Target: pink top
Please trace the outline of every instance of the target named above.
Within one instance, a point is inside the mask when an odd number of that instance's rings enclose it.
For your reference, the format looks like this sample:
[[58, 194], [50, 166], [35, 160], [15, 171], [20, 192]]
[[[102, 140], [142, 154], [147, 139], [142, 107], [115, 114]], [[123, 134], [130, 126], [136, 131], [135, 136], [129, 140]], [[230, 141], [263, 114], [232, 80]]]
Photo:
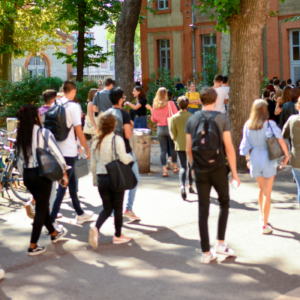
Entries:
[[[173, 101], [168, 101], [168, 103], [165, 107], [158, 109], [153, 108], [153, 112], [151, 117], [151, 121], [154, 123], [157, 123], [158, 126], [166, 126], [168, 125], [167, 118], [172, 116], [172, 113], [176, 114], [178, 111]], [[170, 110], [169, 108], [170, 106]], [[172, 112], [171, 114], [171, 110]]]

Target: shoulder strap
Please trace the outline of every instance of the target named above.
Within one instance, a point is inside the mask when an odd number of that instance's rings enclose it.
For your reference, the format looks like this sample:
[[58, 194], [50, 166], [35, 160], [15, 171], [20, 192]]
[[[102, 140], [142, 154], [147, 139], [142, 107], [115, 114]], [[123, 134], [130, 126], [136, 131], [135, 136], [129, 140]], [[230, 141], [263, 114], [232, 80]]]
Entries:
[[217, 115], [221, 112], [218, 111], [213, 111], [210, 116], [209, 119], [210, 120], [214, 119], [216, 116]]

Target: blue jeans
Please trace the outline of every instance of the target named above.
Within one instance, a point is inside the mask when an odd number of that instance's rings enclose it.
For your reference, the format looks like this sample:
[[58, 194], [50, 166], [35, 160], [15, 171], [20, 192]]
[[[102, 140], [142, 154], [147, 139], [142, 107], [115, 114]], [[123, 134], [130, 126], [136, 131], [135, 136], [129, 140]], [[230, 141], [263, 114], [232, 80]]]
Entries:
[[139, 117], [135, 116], [134, 121], [134, 128], [147, 128], [147, 116], [145, 116]]
[[298, 202], [300, 206], [300, 169], [298, 169], [292, 168], [292, 172], [294, 176], [297, 186], [298, 192]]
[[[127, 201], [126, 206], [126, 210], [132, 210], [133, 204], [135, 198], [136, 190], [137, 192], [138, 183], [135, 188], [131, 190], [128, 191]], [[139, 182], [139, 170], [137, 161], [134, 153], [132, 152], [133, 159], [134, 163], [132, 167], [132, 169], [136, 177], [138, 182]]]
[[193, 114], [197, 112], [198, 111], [200, 110], [197, 108], [190, 108], [189, 106], [187, 110], [189, 110], [187, 111]]
[[[64, 157], [67, 164], [67, 165], [72, 167], [71, 169], [67, 170], [67, 174], [69, 179], [69, 183], [68, 186], [70, 195], [72, 200], [73, 206], [78, 216], [84, 214], [84, 212], [81, 207], [80, 204], [77, 194], [77, 190], [75, 172], [74, 173], [75, 162], [77, 159], [77, 157]], [[50, 214], [52, 222], [54, 223], [54, 222], [57, 217], [57, 213], [59, 212], [62, 201], [65, 194], [66, 188], [63, 188], [60, 184], [57, 190], [57, 192], [56, 197], [52, 206], [52, 209]]]

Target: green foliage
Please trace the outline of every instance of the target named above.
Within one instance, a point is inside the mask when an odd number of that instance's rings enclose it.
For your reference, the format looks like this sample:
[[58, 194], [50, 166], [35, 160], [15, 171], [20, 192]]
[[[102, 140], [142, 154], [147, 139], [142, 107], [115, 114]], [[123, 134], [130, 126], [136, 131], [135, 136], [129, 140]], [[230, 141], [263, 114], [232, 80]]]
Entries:
[[96, 82], [92, 81], [85, 81], [81, 82], [76, 82], [77, 92], [76, 96], [80, 105], [81, 105], [83, 112], [86, 112], [87, 110], [87, 102], [89, 91], [92, 88], [98, 88], [98, 84]]
[[[165, 87], [167, 90], [172, 92], [173, 96], [174, 97], [178, 97], [186, 93], [185, 89], [182, 89], [179, 91], [176, 90], [175, 86], [177, 82], [177, 77], [171, 77], [170, 72], [169, 70], [164, 70], [166, 69], [159, 68], [158, 70], [158, 74], [155, 73], [151, 74], [151, 83], [149, 83], [149, 89], [147, 94], [148, 102], [148, 103], [152, 105], [153, 100], [159, 87]], [[157, 80], [158, 78], [159, 82], [158, 84]]]
[[[40, 76], [36, 77], [30, 77], [29, 75], [24, 77], [22, 81], [12, 83], [8, 81], [0, 80], [0, 118], [15, 117], [18, 109], [22, 106], [27, 103], [31, 103], [39, 107], [43, 105], [44, 103], [42, 96], [42, 93], [47, 89], [53, 89], [59, 91], [60, 87], [62, 86], [63, 82], [60, 78], [55, 77], [51, 77], [47, 78]], [[82, 82], [75, 82], [77, 89], [77, 97], [78, 101], [82, 108], [83, 112], [86, 112], [87, 108], [86, 104], [87, 102], [89, 90], [92, 88], [97, 88], [97, 83], [92, 81], [86, 81]]]
[[261, 77], [262, 77], [261, 81], [260, 94], [261, 96], [263, 93], [264, 89], [266, 89], [266, 87], [267, 87], [269, 83], [269, 79], [264, 77], [263, 76], [261, 72]]
[[42, 93], [47, 89], [54, 89], [58, 91], [62, 85], [63, 81], [59, 78], [55, 77], [51, 77], [47, 78], [41, 76], [35, 77], [30, 77], [29, 75], [24, 77], [22, 81], [12, 83], [7, 81], [0, 80], [0, 102], [1, 106], [0, 111], [0, 117], [14, 117], [16, 114], [18, 109], [26, 103], [30, 103], [39, 106], [43, 105]]
[[230, 68], [230, 62], [229, 53], [225, 53], [226, 58], [226, 63], [225, 67], [221, 68], [221, 63], [218, 61], [216, 53], [217, 49], [216, 46], [212, 46], [208, 52], [205, 55], [203, 51], [201, 54], [202, 60], [204, 63], [202, 67], [201, 73], [197, 73], [196, 75], [195, 82], [199, 90], [205, 86], [213, 86], [213, 82], [215, 74], [221, 74], [225, 76], [229, 76]]

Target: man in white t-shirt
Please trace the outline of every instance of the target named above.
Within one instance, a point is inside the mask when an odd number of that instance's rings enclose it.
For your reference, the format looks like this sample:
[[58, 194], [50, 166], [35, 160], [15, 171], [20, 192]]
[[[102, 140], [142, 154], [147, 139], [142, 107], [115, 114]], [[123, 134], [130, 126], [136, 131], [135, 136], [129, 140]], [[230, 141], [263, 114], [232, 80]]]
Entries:
[[216, 91], [218, 96], [217, 97], [217, 101], [215, 107], [215, 111], [218, 111], [224, 114], [226, 113], [226, 110], [225, 105], [229, 104], [228, 103], [229, 96], [227, 91], [223, 86], [222, 88], [223, 80], [223, 76], [219, 74], [216, 74], [214, 78], [214, 85], [213, 87]]
[[[58, 141], [57, 143], [66, 161], [67, 165], [71, 167], [67, 172], [69, 179], [69, 192], [72, 200], [73, 206], [77, 214], [76, 220], [77, 224], [82, 224], [92, 217], [93, 213], [89, 212], [84, 212], [81, 207], [77, 194], [77, 189], [75, 173], [75, 164], [78, 154], [78, 139], [86, 151], [87, 159], [90, 159], [90, 154], [85, 137], [82, 130], [81, 115], [81, 106], [73, 101], [76, 95], [76, 85], [70, 81], [66, 81], [63, 85], [63, 91], [66, 95], [59, 100], [64, 106], [66, 114], [67, 126], [70, 130], [67, 138], [63, 141]], [[60, 184], [51, 210], [51, 218], [53, 223], [54, 223], [60, 208], [66, 190]]]

